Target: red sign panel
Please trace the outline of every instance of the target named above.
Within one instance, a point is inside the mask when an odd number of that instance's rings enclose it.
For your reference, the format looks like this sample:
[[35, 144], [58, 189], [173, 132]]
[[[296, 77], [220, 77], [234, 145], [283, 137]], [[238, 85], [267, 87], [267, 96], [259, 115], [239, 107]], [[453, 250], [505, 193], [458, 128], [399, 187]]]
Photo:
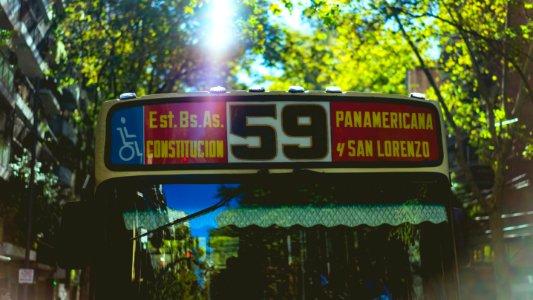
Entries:
[[227, 162], [226, 112], [224, 102], [189, 102], [181, 103], [150, 105], [144, 107], [144, 163], [148, 165], [171, 164], [212, 163], [222, 163]]
[[438, 131], [439, 123], [435, 110], [425, 106], [411, 106], [388, 103], [360, 102], [333, 102], [331, 106], [331, 117], [333, 161], [348, 162], [369, 161], [434, 161], [439, 160], [440, 152]]

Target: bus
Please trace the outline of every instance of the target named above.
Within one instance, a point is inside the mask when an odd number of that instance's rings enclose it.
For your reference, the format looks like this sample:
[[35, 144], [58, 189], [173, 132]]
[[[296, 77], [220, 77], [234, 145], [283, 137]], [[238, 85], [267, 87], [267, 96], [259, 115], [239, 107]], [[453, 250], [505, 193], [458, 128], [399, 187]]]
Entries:
[[292, 87], [287, 91], [267, 91], [260, 89], [230, 92], [220, 88], [207, 92], [137, 96], [128, 94], [102, 104], [96, 130], [95, 187], [91, 200], [66, 205], [60, 234], [59, 264], [68, 269], [83, 269], [88, 275], [89, 299], [458, 299], [457, 255], [454, 235], [453, 198], [451, 192], [443, 120], [437, 103], [420, 97], [342, 91], [335, 89], [312, 91]]

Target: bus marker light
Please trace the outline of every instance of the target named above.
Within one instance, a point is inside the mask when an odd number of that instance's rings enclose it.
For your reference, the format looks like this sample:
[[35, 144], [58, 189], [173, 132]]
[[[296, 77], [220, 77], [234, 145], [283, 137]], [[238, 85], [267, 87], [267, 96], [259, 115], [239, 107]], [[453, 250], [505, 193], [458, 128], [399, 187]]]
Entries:
[[409, 96], [411, 98], [420, 99], [425, 100], [426, 99], [425, 94], [421, 93], [413, 92], [414, 93], [410, 93]]
[[306, 90], [303, 87], [299, 86], [290, 86], [288, 90], [288, 92], [293, 93], [302, 93]]
[[249, 88], [249, 92], [265, 92], [265, 88], [261, 86], [253, 86]]
[[227, 90], [223, 87], [221, 86], [218, 86], [210, 88], [209, 92], [212, 93], [218, 94], [219, 93], [225, 93], [226, 91]]
[[133, 99], [137, 97], [136, 94], [137, 93], [130, 92], [128, 93], [122, 93], [119, 98], [119, 100], [126, 100]]
[[342, 89], [340, 87], [334, 86], [328, 86], [327, 88], [326, 86], [325, 92], [328, 93], [342, 93]]

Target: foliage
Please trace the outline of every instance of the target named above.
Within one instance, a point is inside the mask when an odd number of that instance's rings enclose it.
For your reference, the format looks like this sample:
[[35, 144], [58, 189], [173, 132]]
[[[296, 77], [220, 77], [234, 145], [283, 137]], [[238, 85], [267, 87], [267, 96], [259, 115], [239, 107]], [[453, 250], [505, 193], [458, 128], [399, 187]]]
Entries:
[[123, 2], [103, 1], [67, 1], [65, 5], [65, 14], [57, 32], [68, 54], [56, 67], [57, 76], [62, 79], [64, 84], [73, 83], [77, 80], [82, 82], [84, 88], [95, 88], [98, 99], [111, 99], [126, 91], [136, 91], [141, 94], [162, 90], [170, 91], [179, 79], [188, 78], [192, 80], [190, 67], [198, 61], [198, 55], [194, 52], [193, 43], [195, 27], [191, 15], [183, 13], [185, 3], [172, 1], [127, 1]]
[[[244, 50], [255, 54], [261, 54], [265, 57], [267, 62], [273, 62], [280, 58], [281, 43], [280, 38], [284, 34], [280, 29], [278, 25], [269, 21], [273, 13], [276, 13], [276, 6], [269, 1], [259, 0], [257, 1], [247, 1], [237, 2], [241, 5], [240, 16], [236, 22], [240, 36], [240, 41]], [[240, 64], [246, 68], [248, 64]]]
[[[277, 78], [265, 78], [284, 85], [287, 81], [310, 82], [309, 88], [317, 88], [329, 82], [339, 85], [344, 89], [404, 93], [401, 82], [405, 79], [405, 71], [418, 67], [425, 73], [431, 88], [425, 92], [440, 103], [452, 136], [456, 139], [456, 165], [460, 168], [477, 205], [472, 206], [490, 215], [493, 246], [496, 256], [495, 272], [498, 279], [498, 298], [509, 298], [509, 284], [499, 280], [506, 280], [508, 274], [500, 217], [509, 158], [514, 156], [531, 157], [532, 132], [525, 126], [527, 114], [522, 109], [530, 106], [533, 99], [533, 89], [528, 79], [532, 71], [533, 41], [531, 34], [533, 22], [529, 16], [533, 7], [528, 1], [431, 1], [380, 0], [376, 1], [315, 1], [300, 4], [306, 18], [315, 24], [311, 33], [295, 42], [289, 38], [285, 41], [286, 50], [282, 55], [282, 75]], [[483, 193], [475, 181], [464, 156], [464, 139], [476, 150], [479, 161], [489, 165], [494, 173], [494, 181], [490, 194]], [[293, 38], [300, 34], [295, 30], [287, 29], [286, 36]], [[345, 81], [334, 81], [334, 73], [338, 73]], [[437, 71], [438, 77], [429, 71], [432, 67]]]
[[10, 47], [12, 46], [11, 39], [13, 37], [14, 33], [12, 30], [0, 29], [0, 48], [5, 47]]
[[502, 168], [503, 161], [499, 156], [508, 152], [507, 148], [512, 147], [516, 140], [523, 137], [525, 127], [518, 123], [502, 126], [503, 122], [520, 116], [520, 111], [516, 111], [528, 96], [511, 94], [505, 86], [512, 80], [520, 81], [520, 73], [529, 72], [528, 68], [522, 68], [524, 62], [528, 64], [529, 58], [524, 56], [532, 40], [529, 36], [519, 32], [529, 31], [532, 25], [528, 19], [525, 25], [512, 20], [508, 22], [509, 14], [519, 14], [517, 3], [506, 1], [494, 1], [490, 3], [485, 2], [459, 7], [453, 3], [444, 3], [442, 10], [447, 15], [447, 19], [437, 19], [437, 23], [442, 32], [457, 32], [455, 36], [446, 37], [441, 44], [444, 51], [440, 61], [443, 71], [449, 74], [440, 88], [450, 110], [454, 112], [453, 121], [465, 132], [469, 132], [469, 142], [477, 149], [480, 159], [485, 163], [491, 165], [495, 172]]
[[[26, 148], [24, 152], [21, 156], [15, 156], [14, 162], [10, 164], [12, 175], [8, 183], [10, 190], [5, 200], [0, 203], [0, 215], [4, 216], [7, 236], [7, 239], [16, 244], [23, 244], [25, 237], [27, 224], [28, 198], [28, 191], [30, 180], [31, 169], [29, 166], [31, 157]], [[59, 226], [58, 222], [61, 213], [59, 188], [57, 184], [57, 177], [50, 170], [44, 170], [40, 162], [35, 162], [35, 198], [33, 208], [35, 218], [33, 224], [33, 228], [34, 235], [49, 241], [53, 237]]]
[[[268, 75], [264, 76], [263, 81], [272, 82], [271, 89], [284, 89], [293, 84], [305, 85], [306, 89], [323, 90], [327, 85], [336, 85], [346, 90], [353, 90], [370, 92], [377, 91], [391, 93], [406, 93], [405, 86], [405, 75], [407, 71], [414, 68], [415, 60], [407, 46], [406, 42], [399, 36], [384, 22], [373, 22], [374, 30], [370, 31], [362, 29], [361, 24], [369, 17], [364, 14], [355, 14], [349, 9], [360, 9], [355, 4], [340, 11], [330, 12], [320, 11], [317, 4], [304, 10], [304, 14], [310, 17], [315, 14], [329, 16], [325, 19], [312, 19], [308, 28], [301, 30], [297, 28], [290, 28], [288, 24], [278, 24], [282, 29], [279, 57], [264, 56], [265, 65], [277, 66], [282, 74]], [[255, 70], [251, 70], [249, 75], [254, 75]], [[275, 9], [282, 10], [277, 5]]]
[[196, 275], [189, 270], [172, 270], [172, 266], [168, 266], [156, 271], [153, 283], [149, 290], [150, 299], [177, 299], [175, 298], [184, 299], [206, 299], [206, 295], [198, 294], [197, 292], [199, 288]]
[[235, 43], [222, 57], [212, 58], [209, 52], [219, 45], [209, 45], [206, 26], [209, 22], [208, 8], [203, 1], [138, 0], [118, 1], [103, 0], [91, 1], [69, 0], [63, 2], [65, 9], [57, 24], [55, 32], [58, 42], [58, 57], [51, 67], [51, 76], [57, 78], [62, 86], [76, 85], [86, 92], [90, 103], [85, 109], [74, 112], [79, 144], [82, 151], [82, 172], [93, 174], [94, 128], [101, 101], [118, 98], [122, 92], [135, 92], [139, 95], [174, 92], [186, 90], [203, 90], [230, 80], [230, 69], [234, 67], [236, 59], [248, 48], [252, 48], [256, 45], [272, 44], [271, 38], [276, 36], [274, 27], [264, 26], [258, 30], [254, 30], [266, 19], [256, 7], [252, 7], [245, 2], [241, 14], [250, 17], [250, 22], [236, 21], [236, 29], [243, 33], [239, 44]]
[[[270, 43], [268, 39], [276, 36], [274, 28], [270, 26], [260, 26], [259, 31], [255, 26], [265, 21], [258, 7], [251, 8], [245, 1], [241, 14], [248, 17], [248, 24], [237, 20], [237, 26], [241, 33], [241, 44], [235, 44], [223, 58], [222, 62], [213, 61], [210, 57], [205, 25], [209, 21], [206, 6], [202, 1], [174, 1], [164, 0], [122, 1], [118, 2], [101, 0], [88, 2], [84, 1], [71, 0], [65, 2], [65, 13], [56, 32], [65, 48], [67, 53], [55, 66], [55, 74], [66, 85], [76, 82], [82, 83], [83, 87], [93, 91], [93, 96], [99, 99], [111, 99], [126, 91], [134, 91], [141, 95], [150, 93], [175, 92], [190, 87], [198, 89], [205, 89], [219, 80], [225, 80], [229, 74], [228, 65], [221, 68], [208, 64], [228, 64], [247, 48]], [[212, 74], [215, 68], [219, 74]]]
[[155, 253], [168, 254], [170, 260], [165, 265], [154, 270], [154, 279], [149, 281], [147, 288], [151, 299], [206, 299], [206, 288], [200, 285], [198, 275], [206, 273], [207, 267], [205, 260], [205, 249], [200, 247], [198, 239], [191, 235], [189, 227], [182, 225], [178, 225], [173, 228], [173, 239], [163, 239], [161, 244], [150, 241], [148, 244], [148, 251]]
[[[42, 185], [43, 189], [43, 197], [48, 204], [57, 200], [58, 193], [57, 184], [58, 178], [53, 173], [47, 172], [43, 172], [41, 169], [43, 164], [39, 161], [35, 162], [34, 170], [35, 178], [34, 182], [38, 185]], [[24, 183], [24, 188], [29, 188], [31, 172], [31, 168], [29, 167], [31, 159], [31, 156], [26, 148], [24, 149], [23, 155], [19, 156], [15, 156], [15, 160], [10, 166], [13, 176]]]

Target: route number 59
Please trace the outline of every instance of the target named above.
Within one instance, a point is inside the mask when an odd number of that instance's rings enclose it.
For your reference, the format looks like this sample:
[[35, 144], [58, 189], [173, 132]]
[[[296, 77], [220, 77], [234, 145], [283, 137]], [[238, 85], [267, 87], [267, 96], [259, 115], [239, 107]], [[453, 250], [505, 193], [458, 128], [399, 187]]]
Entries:
[[254, 103], [228, 103], [229, 123], [229, 158], [230, 162], [270, 161], [277, 162], [306, 161], [329, 161], [331, 156], [329, 152], [329, 129], [328, 125], [329, 107], [328, 103], [319, 102], [313, 103], [286, 103], [282, 102], [270, 103], [252, 102]]

